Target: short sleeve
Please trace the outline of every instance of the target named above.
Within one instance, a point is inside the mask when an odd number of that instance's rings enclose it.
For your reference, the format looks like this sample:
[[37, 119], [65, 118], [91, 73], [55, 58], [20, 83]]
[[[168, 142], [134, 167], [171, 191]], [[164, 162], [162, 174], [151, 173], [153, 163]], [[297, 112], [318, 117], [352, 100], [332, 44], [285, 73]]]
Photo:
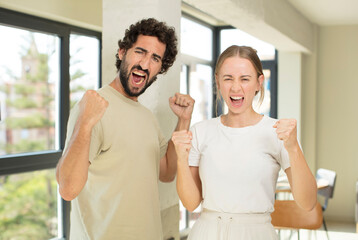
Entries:
[[192, 141], [192, 146], [189, 155], [188, 163], [189, 161], [189, 166], [199, 166], [200, 158], [201, 155], [199, 150], [199, 146], [197, 130], [195, 125], [191, 128], [192, 136], [193, 136]]
[[282, 141], [278, 142], [280, 143], [280, 156], [278, 160], [279, 163], [282, 169], [285, 170], [290, 167], [290, 162], [288, 153], [284, 146]]
[[160, 129], [158, 127], [158, 135], [160, 147], [160, 159], [163, 158], [167, 151], [168, 143], [168, 142], [164, 137]]
[[[76, 123], [79, 115], [79, 107], [77, 102], [76, 105], [71, 109], [69, 118], [68, 120], [66, 137], [65, 146], [63, 153], [65, 153], [65, 152], [69, 146], [70, 142], [74, 129]], [[93, 159], [98, 155], [100, 151], [101, 141], [98, 136], [101, 135], [98, 130], [101, 128], [100, 123], [97, 123], [93, 129], [92, 131], [91, 138], [90, 149], [89, 156], [89, 160], [91, 163]]]
[[162, 132], [156, 117], [152, 114], [151, 113], [152, 120], [154, 125], [157, 132], [158, 137], [159, 149], [160, 150], [159, 155], [160, 158], [158, 159], [162, 159], [165, 155], [167, 151], [168, 143], [168, 141], [164, 136]]
[[92, 130], [91, 137], [90, 149], [89, 154], [89, 160], [92, 164], [92, 162], [101, 152], [103, 141], [103, 136], [102, 121], [99, 121], [94, 127]]
[[73, 108], [71, 109], [70, 114], [68, 119], [67, 128], [66, 136], [65, 145], [63, 153], [65, 152], [68, 147], [70, 139], [71, 139], [72, 135], [75, 125], [76, 122], [79, 114], [79, 109], [78, 104], [75, 104]]
[[[282, 169], [285, 170], [290, 167], [290, 161], [288, 153], [284, 146], [283, 141], [279, 141], [280, 147], [280, 157], [278, 161], [280, 164]], [[303, 151], [301, 145], [299, 141], [298, 141], [301, 151]]]

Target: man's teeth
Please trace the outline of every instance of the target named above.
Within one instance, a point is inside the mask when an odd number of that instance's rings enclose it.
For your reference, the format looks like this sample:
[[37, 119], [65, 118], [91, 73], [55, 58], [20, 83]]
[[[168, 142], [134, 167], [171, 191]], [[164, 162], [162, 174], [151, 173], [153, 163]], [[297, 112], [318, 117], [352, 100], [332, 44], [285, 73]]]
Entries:
[[144, 77], [145, 75], [145, 73], [142, 73], [134, 71], [133, 73], [140, 76]]
[[231, 96], [231, 99], [236, 100], [240, 100], [244, 97], [237, 97]]
[[135, 86], [136, 85], [140, 85], [145, 79], [146, 74], [144, 73], [139, 72], [135, 71], [133, 71], [133, 74], [135, 78], [139, 80], [140, 81], [134, 81]]

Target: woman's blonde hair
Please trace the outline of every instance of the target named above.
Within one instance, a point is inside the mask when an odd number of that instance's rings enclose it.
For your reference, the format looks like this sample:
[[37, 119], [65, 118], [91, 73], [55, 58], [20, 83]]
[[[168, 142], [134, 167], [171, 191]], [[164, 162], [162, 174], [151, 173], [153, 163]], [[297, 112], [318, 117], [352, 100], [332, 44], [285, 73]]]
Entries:
[[[216, 77], [224, 62], [227, 58], [234, 57], [238, 57], [246, 59], [250, 61], [254, 67], [257, 73], [257, 78], [259, 78], [259, 76], [263, 75], [263, 70], [261, 62], [257, 54], [256, 50], [250, 47], [246, 46], [241, 46], [233, 45], [229, 47], [225, 50], [225, 51], [221, 53], [217, 61], [215, 69], [215, 77]], [[256, 96], [258, 92], [262, 92], [261, 93], [259, 101], [260, 106], [262, 102], [264, 97], [264, 84], [261, 84], [260, 90], [255, 93]], [[216, 87], [216, 99], [218, 103], [218, 101], [220, 97], [219, 92], [217, 86]]]

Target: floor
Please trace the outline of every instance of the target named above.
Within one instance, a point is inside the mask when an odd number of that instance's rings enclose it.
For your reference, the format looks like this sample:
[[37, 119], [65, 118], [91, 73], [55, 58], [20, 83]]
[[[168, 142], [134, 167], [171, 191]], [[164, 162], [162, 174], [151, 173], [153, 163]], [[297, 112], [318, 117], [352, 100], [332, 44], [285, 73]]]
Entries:
[[[330, 221], [332, 222], [327, 222], [328, 234], [329, 238], [327, 238], [327, 234], [324, 230], [323, 226], [318, 230], [314, 231], [304, 230], [300, 230], [300, 240], [327, 240], [325, 239], [334, 240], [358, 240], [358, 233], [356, 233], [356, 223], [348, 223], [334, 222]], [[281, 230], [280, 236], [280, 240], [294, 240], [298, 239], [297, 231]]]
[[[300, 230], [300, 240], [358, 240], [358, 233], [356, 233], [356, 223], [347, 223], [327, 221], [328, 234], [329, 238], [327, 238], [327, 234], [324, 230], [323, 226], [318, 230], [313, 231], [305, 230]], [[280, 235], [280, 240], [297, 240], [298, 238], [297, 231], [281, 230]], [[186, 240], [186, 237], [181, 237], [181, 240]]]

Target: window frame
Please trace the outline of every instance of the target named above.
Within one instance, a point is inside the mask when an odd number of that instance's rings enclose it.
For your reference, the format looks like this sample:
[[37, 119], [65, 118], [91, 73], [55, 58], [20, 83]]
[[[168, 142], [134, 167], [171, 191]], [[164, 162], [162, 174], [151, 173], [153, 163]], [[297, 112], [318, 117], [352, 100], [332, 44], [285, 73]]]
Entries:
[[[183, 17], [198, 24], [202, 25], [208, 28], [212, 31], [212, 60], [207, 60], [192, 56], [187, 54], [181, 53], [181, 60], [180, 64], [183, 66], [184, 64], [187, 68], [187, 74], [186, 78], [187, 82], [187, 92], [190, 93], [190, 71], [196, 64], [200, 64], [210, 66], [212, 69], [212, 73], [214, 73], [215, 66], [217, 58], [220, 53], [217, 49], [219, 45], [218, 44], [219, 38], [218, 40], [218, 35], [220, 27], [214, 26], [195, 17], [184, 12], [182, 12], [182, 17]], [[185, 223], [186, 227], [180, 231], [181, 239], [186, 239], [189, 227], [189, 223], [190, 214], [188, 210], [185, 210], [184, 216], [185, 218]], [[215, 102], [216, 104], [216, 94], [213, 90], [213, 100], [212, 117], [216, 117]], [[215, 89], [215, 81], [214, 74], [212, 74], [213, 89]]]
[[269, 69], [271, 73], [270, 86], [271, 97], [270, 106], [270, 117], [275, 118], [277, 118], [278, 100], [278, 53], [276, 48], [275, 53], [275, 58], [272, 60], [263, 60], [261, 61], [263, 69]]
[[[214, 90], [216, 87], [216, 85], [214, 76], [214, 72], [217, 59], [220, 53], [220, 40], [219, 36], [220, 30], [223, 27], [217, 27], [195, 17], [184, 12], [182, 12], [182, 16], [181, 16], [206, 27], [212, 30], [212, 60], [206, 60], [196, 57], [181, 53], [181, 65], [187, 65], [188, 69], [188, 74], [187, 78], [188, 84], [188, 94], [189, 92], [189, 74], [191, 69], [194, 65], [199, 64], [207, 65], [211, 67], [213, 71], [212, 81], [213, 85], [212, 86]], [[213, 91], [213, 98], [212, 107], [213, 105], [212, 113], [212, 117], [216, 117], [217, 116], [216, 107], [215, 109], [216, 103], [216, 93], [217, 92]], [[221, 108], [221, 106], [218, 107]]]
[[[59, 39], [60, 48], [59, 75], [59, 87], [58, 92], [59, 96], [58, 109], [59, 137], [59, 150], [54, 150], [16, 154], [6, 155], [0, 156], [0, 176], [54, 168], [55, 168], [62, 154], [65, 144], [67, 124], [70, 111], [70, 34], [77, 34], [96, 38], [99, 42], [99, 49], [98, 53], [99, 63], [99, 78], [98, 86], [101, 87], [102, 83], [101, 75], [102, 71], [101, 67], [102, 63], [101, 55], [102, 43], [102, 33], [100, 32], [59, 22], [19, 12], [0, 7], [0, 24], [8, 27], [12, 27], [27, 30], [56, 35]], [[59, 229], [59, 234], [64, 238], [52, 238], [55, 239], [66, 239], [69, 232], [69, 217], [70, 203], [63, 200], [58, 202], [62, 211], [59, 215], [63, 217], [57, 221], [62, 222], [62, 229]]]

